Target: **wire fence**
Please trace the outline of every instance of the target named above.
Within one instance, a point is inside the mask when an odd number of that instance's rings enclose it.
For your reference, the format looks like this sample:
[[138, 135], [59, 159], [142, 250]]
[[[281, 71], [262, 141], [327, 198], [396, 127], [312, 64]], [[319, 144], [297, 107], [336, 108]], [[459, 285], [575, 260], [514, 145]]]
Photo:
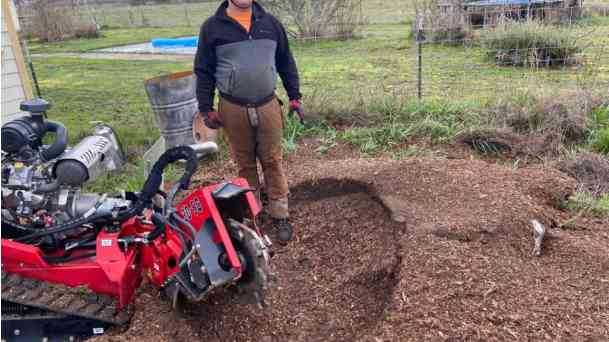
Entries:
[[[301, 85], [307, 106], [312, 111], [331, 115], [345, 113], [356, 116], [376, 111], [388, 101], [447, 99], [457, 101], [488, 103], [540, 89], [558, 96], [563, 89], [577, 88], [609, 94], [609, 6], [595, 6], [557, 7], [553, 2], [551, 6], [487, 8], [483, 9], [461, 4], [457, 8], [438, 4], [424, 9], [409, 7], [404, 13], [404, 19], [396, 22], [395, 10], [380, 12], [358, 24], [355, 40], [351, 36], [339, 35], [293, 39], [293, 48], [301, 76]], [[154, 117], [151, 112], [143, 88], [143, 77], [156, 76], [159, 72], [180, 69], [168, 62], [151, 71], [141, 66], [137, 72], [132, 71], [138, 62], [104, 63], [82, 66], [75, 62], [64, 68], [74, 68], [72, 78], [83, 77], [74, 84], [58, 84], [49, 79], [53, 77], [51, 61], [45, 68], [42, 91], [50, 93], [57, 103], [67, 99], [79, 104], [77, 109], [59, 106], [56, 110], [77, 111], [81, 122], [100, 119], [120, 122], [124, 130], [144, 126], [150, 134], [146, 144], [154, 141]], [[130, 6], [113, 3], [97, 5], [89, 0], [87, 10], [101, 25], [133, 27], [159, 22], [158, 26], [191, 25], [195, 34], [201, 21], [215, 11], [217, 2]], [[105, 88], [93, 77], [104, 73], [116, 75], [116, 86], [140, 87], [122, 97]], [[181, 68], [192, 68], [191, 62], [182, 62]]]
[[[65, 12], [70, 12], [77, 16], [83, 21], [92, 22], [102, 28], [166, 27], [174, 27], [178, 26], [189, 27], [198, 27], [201, 23], [201, 18], [206, 18], [213, 14], [219, 2], [206, 0], [199, 2], [192, 2], [182, 1], [164, 4], [154, 3], [147, 3], [143, 1], [114, 1], [92, 0], [77, 0], [67, 1], [49, 2], [49, 6], [59, 7]], [[25, 30], [29, 30], [37, 21], [36, 9], [37, 0], [20, 1], [19, 12], [20, 20]]]
[[[546, 6], [497, 6], [502, 2], [485, 1], [457, 7], [439, 7], [419, 11], [413, 26], [416, 43], [414, 48], [416, 59], [417, 97], [421, 99], [430, 97], [459, 99], [476, 101], [508, 97], [541, 88], [556, 92], [563, 88], [581, 88], [604, 92], [609, 96], [609, 21], [607, 7], [586, 7], [576, 3], [573, 7], [555, 7], [565, 5], [562, 1]], [[482, 6], [489, 3], [493, 6]]]

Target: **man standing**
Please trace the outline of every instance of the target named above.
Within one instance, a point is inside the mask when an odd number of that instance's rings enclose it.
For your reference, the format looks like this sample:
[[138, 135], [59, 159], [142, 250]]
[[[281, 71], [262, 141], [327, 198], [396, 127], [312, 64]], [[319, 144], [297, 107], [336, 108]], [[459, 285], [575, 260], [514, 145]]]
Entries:
[[[200, 114], [204, 119], [205, 125], [213, 130], [223, 127], [230, 144], [232, 154], [238, 166], [240, 176], [246, 178], [252, 187], [261, 188], [257, 169], [257, 159], [261, 162], [269, 204], [267, 210], [279, 232], [280, 243], [287, 243], [292, 237], [292, 227], [288, 219], [288, 182], [282, 167], [282, 143], [283, 117], [281, 107], [275, 93], [278, 73], [290, 99], [290, 113], [297, 112], [302, 122], [304, 115], [300, 102], [299, 80], [297, 68], [289, 47], [287, 35], [283, 26], [275, 17], [265, 11], [261, 5], [251, 0], [229, 0], [223, 2], [214, 15], [205, 21], [201, 28], [194, 66], [194, 71], [197, 77], [197, 96]], [[218, 111], [213, 111], [215, 88], [220, 95]]]

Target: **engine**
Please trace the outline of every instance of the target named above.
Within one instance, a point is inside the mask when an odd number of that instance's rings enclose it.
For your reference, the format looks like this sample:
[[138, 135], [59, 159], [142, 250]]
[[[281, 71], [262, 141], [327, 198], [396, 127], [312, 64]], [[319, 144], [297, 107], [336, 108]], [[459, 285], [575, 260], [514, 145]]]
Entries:
[[[109, 210], [128, 206], [130, 202], [125, 196], [109, 197], [104, 195], [81, 192], [82, 186], [107, 172], [119, 169], [124, 163], [124, 155], [119, 140], [112, 128], [102, 123], [97, 123], [90, 134], [72, 147], [68, 147], [68, 133], [63, 124], [45, 119], [45, 114], [51, 104], [39, 98], [21, 103], [21, 109], [31, 115], [7, 123], [1, 127], [2, 151], [1, 180], [2, 186], [2, 237], [11, 238], [30, 233], [34, 230], [58, 225], [86, 215], [93, 210], [98, 211]], [[53, 140], [48, 144], [44, 144], [49, 140]]]

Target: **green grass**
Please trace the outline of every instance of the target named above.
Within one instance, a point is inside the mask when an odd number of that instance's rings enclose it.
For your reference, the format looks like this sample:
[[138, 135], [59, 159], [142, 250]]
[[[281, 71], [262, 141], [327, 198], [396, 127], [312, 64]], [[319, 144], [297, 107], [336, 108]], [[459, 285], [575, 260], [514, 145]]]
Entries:
[[[96, 19], [97, 23], [103, 27], [110, 28], [125, 28], [146, 26], [147, 27], [161, 27], [182, 26], [199, 27], [204, 20], [214, 13], [220, 3], [212, 0], [207, 2], [191, 3], [165, 4], [158, 4], [134, 6], [126, 4], [118, 4], [114, 3], [106, 5], [89, 6], [91, 13]], [[88, 17], [88, 13], [84, 12], [83, 16]]]
[[[71, 39], [60, 42], [43, 43], [36, 40], [30, 40], [28, 43], [31, 53], [87, 52], [92, 50], [122, 45], [145, 42], [153, 38], [189, 36], [198, 34], [201, 23], [212, 14], [213, 14], [218, 6], [219, 2], [209, 2], [205, 3], [188, 3], [138, 6], [118, 6], [114, 4], [110, 5], [90, 6], [91, 13], [102, 28], [102, 37], [95, 39]], [[410, 0], [399, 0], [388, 3], [381, 0], [364, 1], [363, 11], [368, 23], [375, 24], [386, 24], [407, 23], [411, 22], [414, 15]], [[364, 34], [386, 34], [386, 25], [372, 25], [363, 28]], [[88, 16], [89, 12], [82, 15]], [[409, 29], [407, 24], [405, 28]]]
[[576, 31], [571, 28], [563, 28], [535, 21], [529, 21], [522, 23], [511, 23], [500, 25], [495, 28], [484, 31], [481, 37], [481, 45], [488, 50], [487, 56], [490, 61], [505, 65], [528, 66], [551, 66], [576, 64], [578, 55], [582, 50]]
[[592, 148], [598, 152], [603, 153], [609, 155], [609, 106], [603, 106], [605, 107], [598, 108], [592, 112], [592, 122], [590, 126], [589, 135], [589, 144]]
[[349, 144], [357, 146], [362, 154], [367, 155], [381, 151], [387, 151], [401, 143], [412, 135], [411, 131], [408, 126], [400, 123], [392, 122], [394, 123], [379, 127], [357, 127], [348, 129], [342, 134], [341, 138]]
[[[568, 68], [557, 70], [526, 70], [522, 68], [502, 67], [487, 62], [484, 50], [478, 47], [424, 46], [423, 83], [425, 100], [420, 104], [412, 100], [416, 93], [416, 49], [408, 35], [409, 25], [380, 23], [364, 26], [360, 32], [362, 38], [349, 40], [293, 41], [292, 48], [300, 71], [304, 105], [309, 123], [303, 128], [294, 120], [287, 120], [284, 141], [287, 153], [293, 151], [303, 136], [317, 135], [323, 140], [317, 151], [324, 154], [340, 140], [353, 144], [368, 154], [392, 149], [412, 137], [423, 137], [433, 143], [449, 142], [464, 129], [487, 125], [491, 118], [482, 114], [482, 109], [501, 99], [537, 86], [550, 89], [573, 86], [581, 81], [609, 82], [609, 60], [602, 56], [596, 63], [578, 70]], [[132, 160], [136, 161], [159, 135], [143, 86], [144, 79], [162, 74], [192, 69], [192, 62], [151, 61], [97, 60], [58, 57], [46, 58], [37, 57], [34, 61], [43, 96], [53, 103], [49, 118], [65, 123], [70, 130], [70, 141], [75, 142], [90, 132], [90, 121], [102, 120], [116, 129]], [[193, 31], [193, 27], [170, 29], [149, 28], [124, 30], [104, 30], [105, 37], [88, 41], [72, 41], [34, 46], [36, 52], [82, 51], [149, 39], [156, 36], [179, 36]], [[354, 124], [343, 133], [323, 124], [325, 120]], [[609, 41], [609, 27], [596, 27], [599, 32], [598, 45]], [[113, 177], [101, 187], [110, 187], [113, 179], [120, 185], [130, 186], [127, 180]], [[396, 159], [427, 152], [413, 150], [396, 154]], [[279, 95], [286, 97], [278, 83]], [[584, 71], [589, 67], [591, 74]]]
[[144, 181], [142, 155], [159, 137], [159, 132], [142, 83], [145, 79], [167, 73], [191, 69], [191, 63], [180, 63], [145, 61], [90, 60], [74, 58], [35, 58], [34, 62], [36, 66], [43, 97], [52, 102], [52, 107], [48, 113], [49, 119], [61, 122], [68, 128], [70, 143], [74, 144], [83, 137], [91, 134], [92, 121], [103, 121], [115, 129], [129, 158], [129, 163], [123, 170], [105, 176], [88, 185], [87, 190], [99, 192], [123, 189], [139, 191]]
[[[578, 19], [577, 23], [578, 25], [587, 26], [605, 26], [609, 25], [609, 16], [588, 16]], [[605, 6], [609, 7], [609, 3]]]
[[92, 39], [70, 39], [65, 41], [45, 43], [35, 40], [29, 41], [28, 46], [31, 54], [51, 53], [72, 52], [83, 52], [121, 45], [146, 42], [154, 38], [169, 37], [191, 36], [198, 34], [198, 29], [193, 27], [169, 27], [167, 28], [140, 28], [118, 29], [107, 29], [101, 31], [101, 37]]
[[298, 141], [303, 137], [307, 135], [307, 128], [301, 124], [297, 117], [291, 116], [293, 117], [287, 117], [284, 122], [283, 139], [284, 153], [288, 154], [296, 150], [298, 146]]
[[428, 139], [430, 143], [434, 144], [450, 142], [460, 133], [468, 128], [476, 127], [486, 124], [488, 119], [484, 118], [477, 110], [475, 104], [453, 101], [425, 101], [421, 103], [414, 101], [398, 102], [384, 101], [378, 108], [382, 116], [376, 124], [370, 127], [353, 127], [344, 131], [340, 137], [346, 142], [359, 148], [360, 152], [366, 155], [371, 153], [391, 151], [411, 138], [419, 138]]
[[108, 193], [117, 192], [120, 190], [136, 192], [140, 191], [145, 181], [144, 172], [144, 164], [143, 160], [138, 160], [127, 164], [121, 169], [101, 176], [97, 179], [90, 183], [87, 183], [82, 191], [98, 193]]
[[[124, 167], [119, 170], [113, 171], [103, 175], [96, 179], [92, 182], [85, 185], [82, 191], [98, 193], [115, 193], [121, 190], [135, 192], [140, 192], [146, 180], [144, 176], [144, 164], [143, 160], [135, 160], [126, 163]], [[181, 164], [177, 163], [169, 166], [164, 170], [163, 177], [164, 182], [171, 183], [176, 181], [183, 175], [183, 169]]]
[[[220, 1], [206, 1], [208, 2], [161, 4], [134, 6], [115, 4], [89, 6], [91, 13], [96, 19], [98, 24], [104, 27], [119, 28], [139, 26], [190, 26], [197, 27], [208, 17], [214, 13], [219, 5]], [[362, 0], [362, 11], [368, 22], [373, 23], [400, 23], [414, 17], [414, 11], [411, 0], [396, 0], [389, 2], [382, 0]], [[88, 12], [82, 14], [88, 17]]]
[[49, 113], [50, 118], [64, 123], [69, 130], [70, 140], [73, 143], [89, 133], [92, 126], [91, 121], [102, 121], [115, 128], [130, 156], [139, 155], [158, 138], [159, 134], [148, 102], [143, 83], [145, 79], [163, 74], [191, 69], [191, 64], [183, 62], [179, 63], [147, 61], [129, 61], [95, 60], [72, 58], [35, 58], [35, 63], [43, 97], [49, 100], [53, 105]]
[[286, 116], [284, 121], [283, 138], [283, 144], [284, 154], [288, 154], [295, 151], [298, 147], [300, 140], [305, 137], [318, 136], [323, 137], [322, 142], [328, 147], [324, 150], [325, 147], [321, 147], [318, 152], [323, 153], [329, 148], [336, 146], [336, 130], [330, 127], [323, 121], [313, 121], [306, 119], [303, 125], [295, 114], [294, 116]]
[[596, 197], [586, 192], [578, 192], [571, 196], [566, 205], [566, 208], [583, 216], [604, 217], [609, 217], [609, 194], [604, 194], [598, 197]]
[[601, 153], [609, 155], [609, 127], [599, 129], [594, 132], [592, 140], [591, 145], [593, 149]]
[[[417, 69], [416, 64], [416, 48], [413, 41], [407, 38], [411, 27], [405, 24], [373, 24], [362, 27], [358, 34], [364, 38], [348, 40], [292, 41], [292, 48], [300, 70], [307, 108], [312, 114], [327, 117], [337, 117], [354, 113], [364, 113], [380, 99], [386, 96], [404, 98], [416, 96]], [[540, 86], [558, 89], [566, 85], [580, 84], [584, 85], [609, 83], [609, 60], [601, 47], [609, 43], [609, 25], [603, 26], [594, 26], [595, 30], [591, 36], [585, 35], [590, 31], [590, 27], [575, 28], [576, 34], [585, 36], [581, 44], [592, 44], [585, 50], [587, 63], [576, 67], [567, 67], [556, 70], [528, 69], [500, 66], [488, 61], [486, 50], [475, 46], [466, 48], [462, 46], [424, 45], [423, 50], [423, 94], [426, 98], [455, 99], [481, 102], [482, 104], [502, 98], [505, 94]], [[125, 30], [103, 30], [105, 37], [88, 41], [70, 41], [32, 46], [35, 52], [85, 51], [110, 46], [147, 41], [153, 37], [188, 35], [196, 33], [196, 28], [183, 27], [170, 29], [144, 28]]]
[[390, 154], [391, 157], [396, 160], [402, 160], [410, 158], [421, 157], [429, 157], [434, 155], [434, 151], [414, 144], [406, 147], [406, 148], [393, 151]]

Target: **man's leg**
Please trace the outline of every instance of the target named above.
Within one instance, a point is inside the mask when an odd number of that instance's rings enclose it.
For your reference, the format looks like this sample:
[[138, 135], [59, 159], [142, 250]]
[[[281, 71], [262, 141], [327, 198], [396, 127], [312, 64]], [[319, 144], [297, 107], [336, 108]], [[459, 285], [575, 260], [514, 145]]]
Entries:
[[279, 102], [275, 99], [270, 102], [258, 108], [259, 125], [257, 133], [258, 148], [257, 153], [263, 169], [266, 191], [269, 198], [268, 212], [275, 222], [279, 229], [279, 235], [280, 241], [285, 242], [290, 241], [292, 234], [292, 228], [288, 220], [288, 195], [289, 191], [287, 178], [284, 172], [282, 165], [283, 150], [282, 147], [283, 125], [283, 116]]
[[219, 114], [223, 124], [225, 134], [228, 139], [233, 157], [238, 166], [238, 170], [239, 176], [245, 178], [252, 187], [258, 189], [260, 186], [256, 160], [256, 140], [255, 133], [249, 122], [246, 108], [232, 103], [220, 98], [219, 109]]

